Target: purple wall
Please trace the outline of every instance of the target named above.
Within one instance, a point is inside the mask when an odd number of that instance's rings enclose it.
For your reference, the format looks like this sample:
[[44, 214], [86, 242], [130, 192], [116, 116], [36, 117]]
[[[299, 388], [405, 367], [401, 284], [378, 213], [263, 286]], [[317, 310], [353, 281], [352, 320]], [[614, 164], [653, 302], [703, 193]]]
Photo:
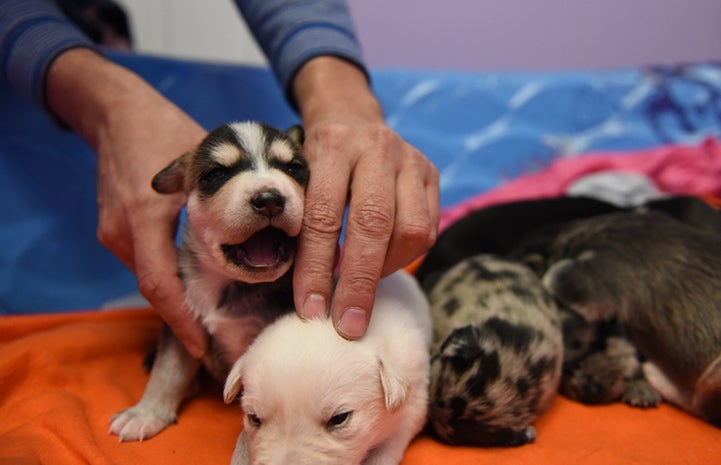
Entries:
[[472, 70], [541, 70], [619, 67], [684, 62], [713, 59], [721, 61], [721, 0], [403, 0], [349, 0], [368, 63], [373, 67], [446, 68]]

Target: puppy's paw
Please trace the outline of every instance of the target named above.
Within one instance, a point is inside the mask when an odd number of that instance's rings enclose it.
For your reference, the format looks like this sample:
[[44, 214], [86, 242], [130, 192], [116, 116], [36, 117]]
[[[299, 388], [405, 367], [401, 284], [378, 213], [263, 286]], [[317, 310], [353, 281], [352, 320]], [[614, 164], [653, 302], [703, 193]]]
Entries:
[[630, 382], [627, 388], [620, 399], [625, 403], [631, 406], [641, 408], [646, 408], [658, 406], [662, 399], [660, 393], [644, 379], [639, 379]]
[[501, 445], [512, 447], [523, 446], [521, 445], [529, 444], [534, 442], [537, 436], [536, 429], [530, 425], [525, 428], [517, 432], [510, 436], [508, 442]]
[[109, 433], [117, 435], [120, 442], [135, 441], [142, 441], [153, 437], [168, 426], [177, 422], [175, 414], [162, 413], [155, 410], [139, 406], [136, 406], [122, 411], [113, 416], [109, 429]]

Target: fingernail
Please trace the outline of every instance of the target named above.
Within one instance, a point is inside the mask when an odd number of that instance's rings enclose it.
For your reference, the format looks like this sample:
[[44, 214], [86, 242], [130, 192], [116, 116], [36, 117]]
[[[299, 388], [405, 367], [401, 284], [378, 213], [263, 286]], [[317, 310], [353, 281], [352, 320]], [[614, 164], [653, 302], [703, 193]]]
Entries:
[[328, 311], [325, 298], [318, 294], [309, 294], [303, 302], [300, 314], [302, 318], [306, 319], [317, 318], [327, 318]]
[[348, 339], [357, 339], [361, 337], [365, 334], [368, 324], [368, 316], [366, 312], [358, 308], [347, 308], [341, 316], [337, 326], [337, 331], [344, 337]]

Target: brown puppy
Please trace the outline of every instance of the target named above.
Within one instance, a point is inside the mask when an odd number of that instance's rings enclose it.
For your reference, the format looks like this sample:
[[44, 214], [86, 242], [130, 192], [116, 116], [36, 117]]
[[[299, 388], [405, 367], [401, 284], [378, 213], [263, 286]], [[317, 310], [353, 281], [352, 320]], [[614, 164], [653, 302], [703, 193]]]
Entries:
[[[160, 193], [186, 192], [188, 219], [184, 227], [179, 256], [179, 265], [189, 308], [207, 329], [210, 338], [209, 353], [202, 362], [206, 369], [220, 382], [224, 382], [230, 368], [264, 327], [279, 316], [293, 311], [291, 271], [295, 255], [296, 239], [302, 225], [304, 193], [309, 177], [309, 169], [301, 154], [302, 131], [299, 127], [283, 132], [258, 123], [248, 122], [223, 125], [211, 132], [194, 151], [185, 154], [155, 176], [152, 187]], [[178, 408], [202, 363], [194, 359], [167, 327], [161, 338], [146, 390], [138, 404], [114, 415], [109, 431], [119, 436], [121, 441], [149, 439], [175, 421]]]
[[616, 318], [619, 325], [647, 360], [643, 367], [646, 377], [665, 399], [721, 428], [721, 276], [721, 238], [716, 234], [683, 224], [662, 213], [650, 211], [636, 211], [603, 215], [570, 223], [548, 240], [545, 247], [548, 252], [543, 282], [552, 294], [591, 323]]

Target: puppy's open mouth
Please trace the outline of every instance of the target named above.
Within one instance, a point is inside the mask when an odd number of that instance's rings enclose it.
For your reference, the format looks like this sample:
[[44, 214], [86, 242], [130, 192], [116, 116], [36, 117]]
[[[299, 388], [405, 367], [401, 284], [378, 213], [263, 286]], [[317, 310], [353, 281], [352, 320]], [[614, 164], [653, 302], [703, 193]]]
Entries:
[[239, 244], [225, 244], [221, 245], [221, 249], [228, 260], [239, 266], [262, 268], [272, 267], [289, 260], [291, 254], [295, 249], [296, 243], [296, 239], [289, 236], [282, 230], [272, 227], [268, 227], [254, 234], [244, 242]]

